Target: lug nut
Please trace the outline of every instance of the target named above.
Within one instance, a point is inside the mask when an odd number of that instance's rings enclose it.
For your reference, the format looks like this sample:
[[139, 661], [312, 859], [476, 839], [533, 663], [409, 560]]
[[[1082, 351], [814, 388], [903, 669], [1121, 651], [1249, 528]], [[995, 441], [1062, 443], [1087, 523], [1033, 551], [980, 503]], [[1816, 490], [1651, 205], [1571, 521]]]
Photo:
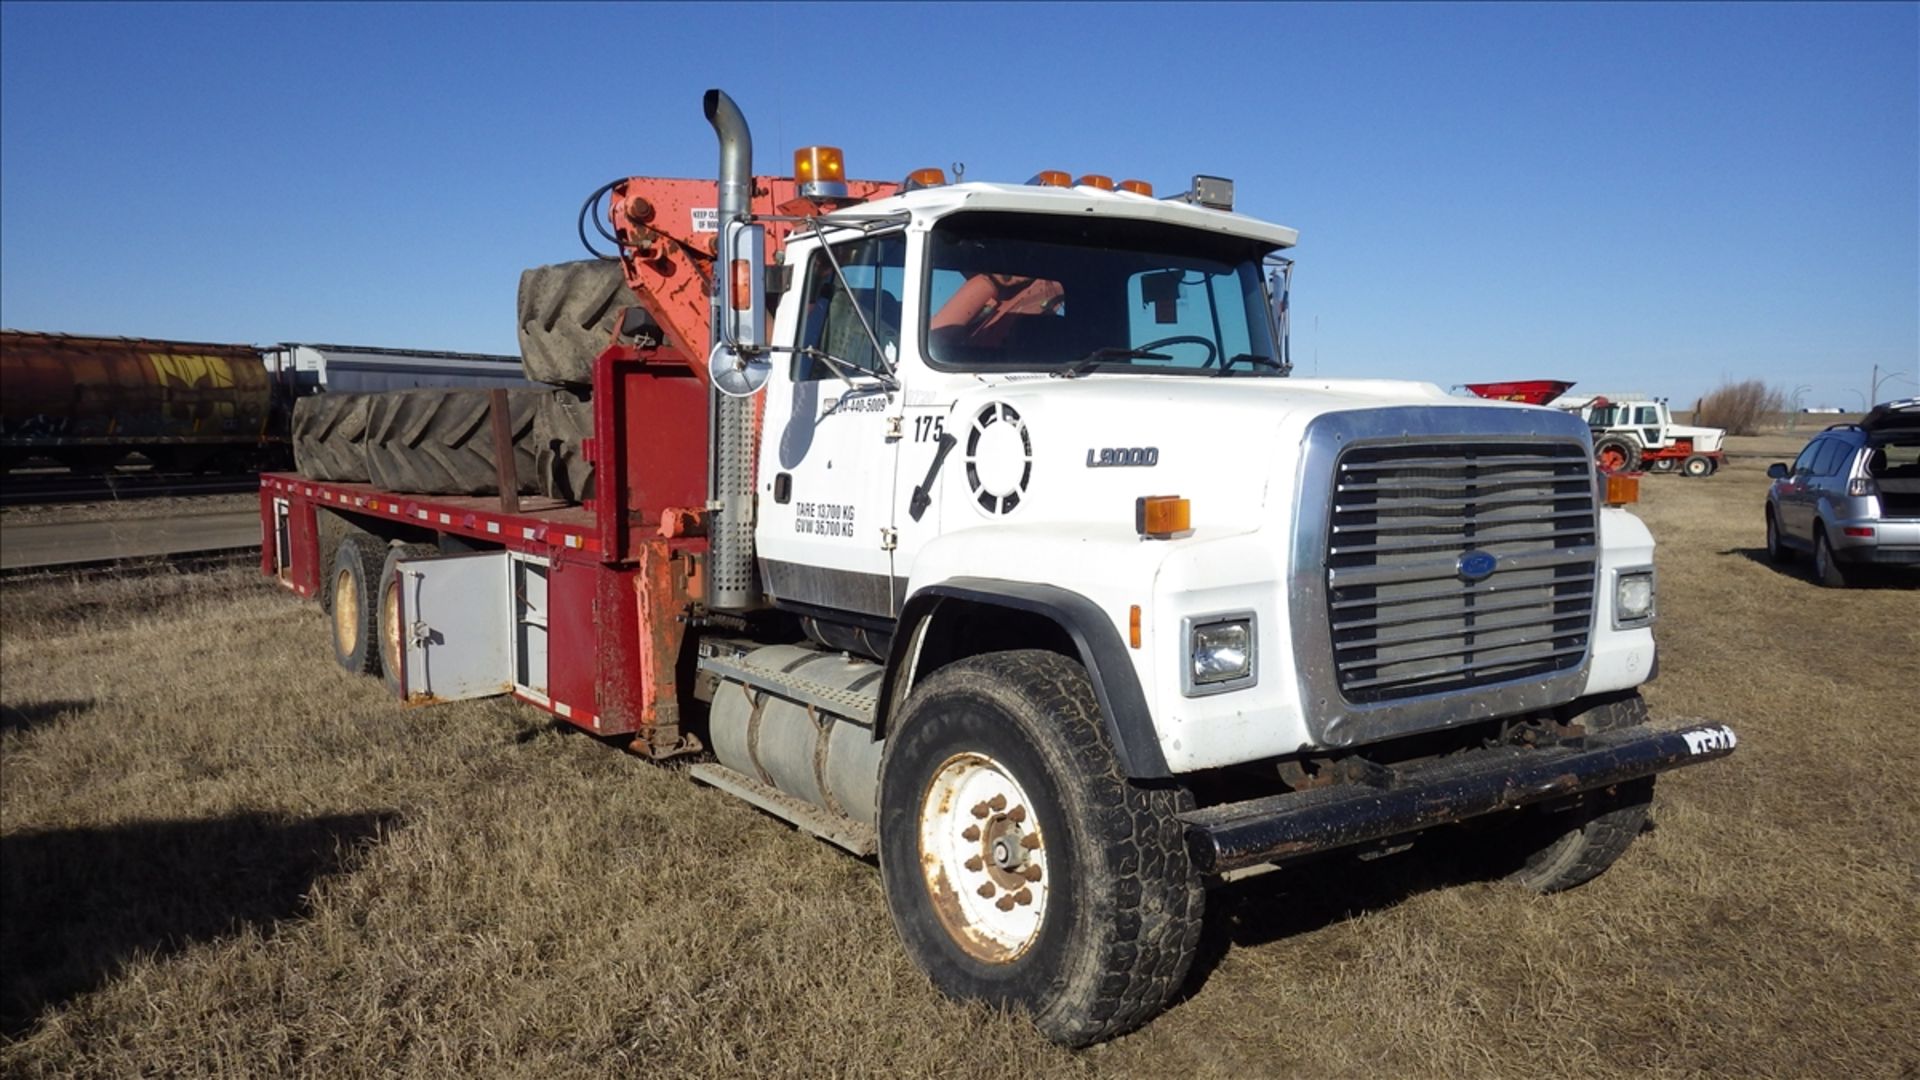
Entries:
[[974, 855], [966, 860], [963, 864], [968, 871], [973, 872], [980, 872], [984, 867], [984, 862], [980, 855]]
[[1012, 910], [1016, 902], [1016, 897], [1012, 895], [1003, 895], [995, 902], [995, 906], [1002, 912], [1008, 912]]
[[988, 803], [992, 810], [997, 811], [1006, 809], [1007, 800], [1004, 794], [996, 794]]
[[1022, 836], [1020, 842], [1022, 846], [1030, 850], [1038, 850], [1042, 845], [1041, 838], [1038, 833], [1033, 833]]
[[1040, 866], [1036, 864], [1030, 864], [1020, 871], [1020, 872], [1025, 879], [1030, 882], [1038, 882], [1043, 874]]
[[976, 819], [985, 819], [992, 812], [987, 802], [982, 802], [972, 807], [970, 812]]
[[1026, 808], [1022, 805], [1015, 807], [1006, 814], [1008, 820], [1017, 823], [1023, 822], [1027, 816]]
[[992, 898], [996, 890], [994, 884], [989, 881], [980, 885], [977, 891], [978, 895], [984, 898]]
[[971, 842], [977, 842], [981, 837], [981, 831], [977, 825], [972, 825], [963, 831], [961, 835], [964, 840]]
[[[1015, 903], [1022, 905], [1030, 905], [1033, 901], [1033, 895], [1030, 889], [1023, 887], [1009, 898], [1003, 897], [1003, 901], [1010, 899]], [[1010, 904], [1001, 910], [1010, 910], [1012, 905]]]

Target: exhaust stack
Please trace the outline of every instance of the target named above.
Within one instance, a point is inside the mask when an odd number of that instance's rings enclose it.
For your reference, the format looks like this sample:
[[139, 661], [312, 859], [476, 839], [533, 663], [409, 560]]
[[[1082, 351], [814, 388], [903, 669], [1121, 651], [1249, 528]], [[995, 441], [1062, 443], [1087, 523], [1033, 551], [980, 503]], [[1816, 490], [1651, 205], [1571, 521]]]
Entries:
[[[760, 595], [754, 557], [753, 404], [751, 398], [729, 397], [710, 387], [708, 496], [710, 552], [706, 584], [706, 605], [713, 610], [741, 610], [759, 606]], [[719, 139], [718, 217], [721, 229], [748, 212], [752, 190], [752, 142], [745, 118], [728, 94], [713, 88], [704, 94], [704, 113]], [[711, 296], [710, 341], [722, 341], [721, 271], [717, 267]]]

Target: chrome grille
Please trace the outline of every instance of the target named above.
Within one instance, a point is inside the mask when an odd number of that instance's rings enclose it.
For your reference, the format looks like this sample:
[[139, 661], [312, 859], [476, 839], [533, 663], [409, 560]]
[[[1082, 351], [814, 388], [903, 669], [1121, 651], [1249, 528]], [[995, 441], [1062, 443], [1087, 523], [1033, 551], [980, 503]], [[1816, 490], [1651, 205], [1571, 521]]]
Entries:
[[[1588, 648], [1596, 585], [1597, 521], [1590, 458], [1578, 442], [1492, 441], [1460, 444], [1404, 443], [1352, 447], [1338, 458], [1327, 548], [1329, 623], [1339, 690], [1352, 703], [1384, 702], [1562, 671], [1579, 666]], [[1462, 556], [1478, 552], [1494, 557], [1492, 573], [1477, 579], [1462, 572]]]

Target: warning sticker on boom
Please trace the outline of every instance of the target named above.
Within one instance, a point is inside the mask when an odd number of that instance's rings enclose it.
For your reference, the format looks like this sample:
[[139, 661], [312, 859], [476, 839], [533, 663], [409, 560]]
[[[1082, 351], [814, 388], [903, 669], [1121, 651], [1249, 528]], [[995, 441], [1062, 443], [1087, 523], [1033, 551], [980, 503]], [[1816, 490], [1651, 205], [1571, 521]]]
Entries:
[[799, 502], [795, 504], [795, 531], [800, 534], [826, 537], [851, 538], [854, 534], [855, 508], [850, 504]]
[[719, 233], [719, 221], [717, 208], [711, 207], [704, 207], [691, 209], [691, 228], [694, 233]]

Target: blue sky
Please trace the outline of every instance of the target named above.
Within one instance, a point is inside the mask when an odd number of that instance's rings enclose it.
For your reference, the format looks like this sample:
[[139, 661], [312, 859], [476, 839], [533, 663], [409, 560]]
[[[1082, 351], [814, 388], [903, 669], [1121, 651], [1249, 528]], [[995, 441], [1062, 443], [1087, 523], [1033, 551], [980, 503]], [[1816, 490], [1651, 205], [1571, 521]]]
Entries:
[[[726, 87], [753, 125], [760, 171], [786, 171], [793, 146], [820, 141], [845, 147], [850, 175], [895, 179], [916, 167], [964, 162], [971, 179], [1023, 180], [1042, 167], [1143, 177], [1170, 193], [1199, 171], [1235, 178], [1242, 210], [1299, 228], [1294, 355], [1303, 373], [1466, 380], [1567, 377], [1592, 390], [1641, 390], [1687, 401], [1729, 377], [1811, 387], [1804, 403], [1858, 406], [1874, 366], [1920, 376], [1920, 6], [1891, 4], [1610, 6], [909, 5], [84, 5], [0, 4], [0, 324], [21, 329], [261, 342], [304, 340], [495, 352], [515, 352], [513, 297], [522, 267], [580, 257], [573, 218], [588, 191], [617, 175], [711, 176], [717, 152], [698, 105], [705, 87]], [[1920, 391], [1896, 378], [1880, 396]]]

